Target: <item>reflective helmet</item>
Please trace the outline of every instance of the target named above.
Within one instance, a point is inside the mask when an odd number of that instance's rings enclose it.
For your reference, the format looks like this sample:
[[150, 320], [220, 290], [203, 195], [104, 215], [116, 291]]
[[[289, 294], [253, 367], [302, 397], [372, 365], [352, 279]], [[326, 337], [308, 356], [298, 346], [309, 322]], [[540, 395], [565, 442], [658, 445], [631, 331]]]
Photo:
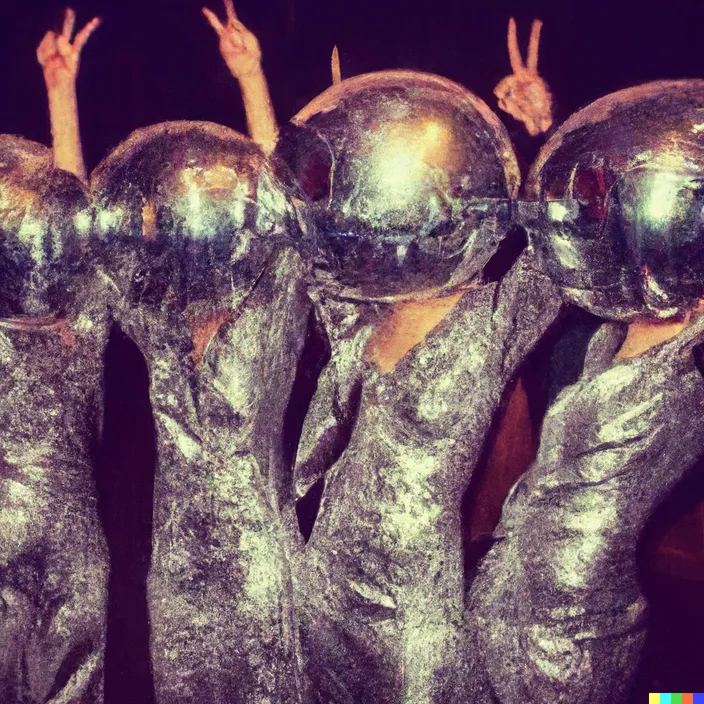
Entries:
[[666, 318], [689, 309], [704, 292], [704, 80], [655, 82], [617, 92], [598, 100], [570, 118], [544, 146], [530, 172], [526, 186], [526, 201], [518, 205], [519, 218], [527, 229], [542, 267], [562, 289], [567, 300], [605, 318], [628, 321], [641, 316]]
[[80, 181], [72, 174], [54, 167], [51, 149], [16, 136], [0, 135], [0, 318], [21, 316], [36, 317], [64, 313], [71, 305], [82, 274], [87, 270], [88, 241], [91, 235], [91, 212], [88, 195]]
[[310, 202], [314, 234], [313, 249], [318, 269], [338, 295], [363, 300], [422, 298], [476, 279], [504, 237], [509, 223], [509, 200], [517, 195], [520, 177], [515, 155], [505, 128], [486, 104], [466, 89], [440, 76], [411, 71], [386, 71], [354, 77], [331, 87], [306, 106], [282, 131], [276, 151], [288, 165]]
[[103, 249], [102, 258], [111, 277], [133, 305], [161, 306], [166, 300], [171, 307], [183, 310], [193, 303], [208, 304], [235, 296], [253, 286], [276, 246], [300, 239], [298, 220], [287, 189], [279, 183], [261, 150], [249, 139], [225, 127], [205, 122], [168, 122], [137, 130], [104, 160], [90, 177], [96, 204], [96, 226]]

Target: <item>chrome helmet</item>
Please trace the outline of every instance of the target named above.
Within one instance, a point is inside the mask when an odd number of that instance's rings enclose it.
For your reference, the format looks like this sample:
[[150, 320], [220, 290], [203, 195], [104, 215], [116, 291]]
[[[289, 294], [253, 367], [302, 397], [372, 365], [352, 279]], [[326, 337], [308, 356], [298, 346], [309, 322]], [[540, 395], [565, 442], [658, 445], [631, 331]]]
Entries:
[[253, 286], [276, 247], [300, 239], [299, 222], [287, 188], [279, 183], [262, 151], [250, 139], [225, 127], [205, 122], [168, 122], [137, 130], [100, 164], [90, 178], [96, 202], [96, 227], [104, 250], [102, 259], [108, 272], [133, 305], [160, 306], [165, 301], [180, 311], [195, 303], [208, 304], [235, 296]]
[[314, 99], [283, 130], [276, 149], [309, 199], [313, 225], [312, 248], [318, 271], [338, 296], [364, 300], [395, 300], [426, 297], [467, 284], [478, 277], [505, 235], [510, 221], [509, 201], [517, 195], [520, 177], [516, 159], [506, 129], [484, 102], [462, 86], [436, 75], [405, 70], [370, 73], [339, 82]]
[[639, 317], [668, 318], [689, 309], [704, 293], [704, 80], [660, 81], [616, 92], [597, 101], [572, 116], [544, 146], [530, 172], [526, 186], [526, 202], [519, 204], [519, 220], [525, 225], [542, 267], [563, 290], [565, 299], [597, 315], [611, 319], [629, 321]]
[[92, 215], [87, 191], [79, 180], [70, 173], [54, 167], [52, 151], [41, 145], [16, 136], [0, 135], [0, 318], [17, 316], [38, 317], [64, 313], [72, 304], [82, 276], [89, 270], [87, 260], [92, 229]]

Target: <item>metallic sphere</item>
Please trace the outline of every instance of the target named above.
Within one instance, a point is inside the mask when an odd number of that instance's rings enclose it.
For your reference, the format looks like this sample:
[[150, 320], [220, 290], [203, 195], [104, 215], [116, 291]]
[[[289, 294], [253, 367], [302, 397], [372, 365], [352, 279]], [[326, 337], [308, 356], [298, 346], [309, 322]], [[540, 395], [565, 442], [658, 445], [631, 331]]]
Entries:
[[354, 77], [331, 87], [302, 110], [282, 132], [276, 151], [289, 166], [311, 204], [315, 233], [314, 250], [319, 270], [328, 275], [328, 282], [338, 295], [359, 299], [397, 299], [423, 297], [461, 285], [476, 277], [498, 247], [508, 224], [508, 200], [517, 195], [520, 178], [515, 156], [504, 126], [485, 103], [463, 87], [438, 76], [412, 71], [386, 71]]
[[690, 309], [704, 294], [704, 80], [656, 82], [616, 92], [599, 100], [574, 115], [548, 140], [532, 169], [525, 189], [528, 202], [520, 205], [520, 219], [524, 222], [544, 270], [562, 287], [566, 299], [598, 315], [615, 320], [632, 320], [639, 317], [671, 317]]
[[90, 178], [96, 204], [96, 227], [103, 249], [101, 257], [106, 270], [132, 305], [160, 306], [165, 302], [181, 311], [193, 303], [206, 305], [221, 301], [253, 286], [276, 247], [301, 239], [299, 225], [291, 194], [277, 179], [262, 151], [249, 139], [225, 127], [205, 122], [168, 122], [137, 130], [99, 165]]
[[0, 135], [0, 318], [25, 317], [32, 318], [64, 314], [71, 305], [82, 274], [88, 269], [87, 258], [92, 222], [88, 196], [80, 181], [70, 173], [54, 167], [52, 151], [39, 144], [14, 136]]

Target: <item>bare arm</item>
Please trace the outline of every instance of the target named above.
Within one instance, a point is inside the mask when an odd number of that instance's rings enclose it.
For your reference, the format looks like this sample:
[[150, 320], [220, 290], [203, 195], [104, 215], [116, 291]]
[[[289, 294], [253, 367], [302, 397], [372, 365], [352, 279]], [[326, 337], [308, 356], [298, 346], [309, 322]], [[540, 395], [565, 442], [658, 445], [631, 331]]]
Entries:
[[227, 14], [227, 21], [224, 25], [214, 13], [207, 8], [203, 8], [203, 13], [220, 38], [220, 51], [231, 73], [240, 82], [250, 137], [267, 152], [272, 151], [276, 142], [278, 130], [266, 78], [261, 65], [261, 50], [257, 39], [253, 33], [247, 29], [237, 17], [231, 0], [224, 0]]
[[87, 179], [80, 138], [76, 89], [76, 82], [80, 61], [81, 52], [90, 36], [100, 23], [100, 18], [95, 18], [79, 31], [71, 44], [71, 39], [75, 23], [75, 12], [71, 9], [66, 9], [63, 28], [60, 34], [53, 31], [47, 32], [37, 50], [37, 58], [43, 70], [48, 96], [55, 166], [73, 173], [83, 180]]

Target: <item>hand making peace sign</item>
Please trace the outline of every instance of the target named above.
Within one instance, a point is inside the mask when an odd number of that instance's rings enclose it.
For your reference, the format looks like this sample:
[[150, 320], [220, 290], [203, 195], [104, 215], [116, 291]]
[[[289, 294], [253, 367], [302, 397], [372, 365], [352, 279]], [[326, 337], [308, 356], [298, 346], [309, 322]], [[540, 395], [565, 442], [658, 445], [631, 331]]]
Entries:
[[96, 17], [83, 27], [76, 35], [72, 44], [71, 39], [74, 30], [76, 15], [70, 7], [65, 10], [63, 27], [61, 33], [50, 30], [43, 38], [37, 50], [37, 58], [43, 70], [46, 83], [49, 90], [63, 84], [75, 83], [79, 66], [81, 52], [91, 35], [100, 24], [100, 18]]
[[227, 21], [224, 25], [213, 11], [207, 8], [203, 7], [203, 13], [220, 38], [220, 51], [229, 69], [234, 77], [241, 80], [261, 70], [261, 50], [257, 38], [237, 17], [232, 0], [224, 0], [227, 17]]

